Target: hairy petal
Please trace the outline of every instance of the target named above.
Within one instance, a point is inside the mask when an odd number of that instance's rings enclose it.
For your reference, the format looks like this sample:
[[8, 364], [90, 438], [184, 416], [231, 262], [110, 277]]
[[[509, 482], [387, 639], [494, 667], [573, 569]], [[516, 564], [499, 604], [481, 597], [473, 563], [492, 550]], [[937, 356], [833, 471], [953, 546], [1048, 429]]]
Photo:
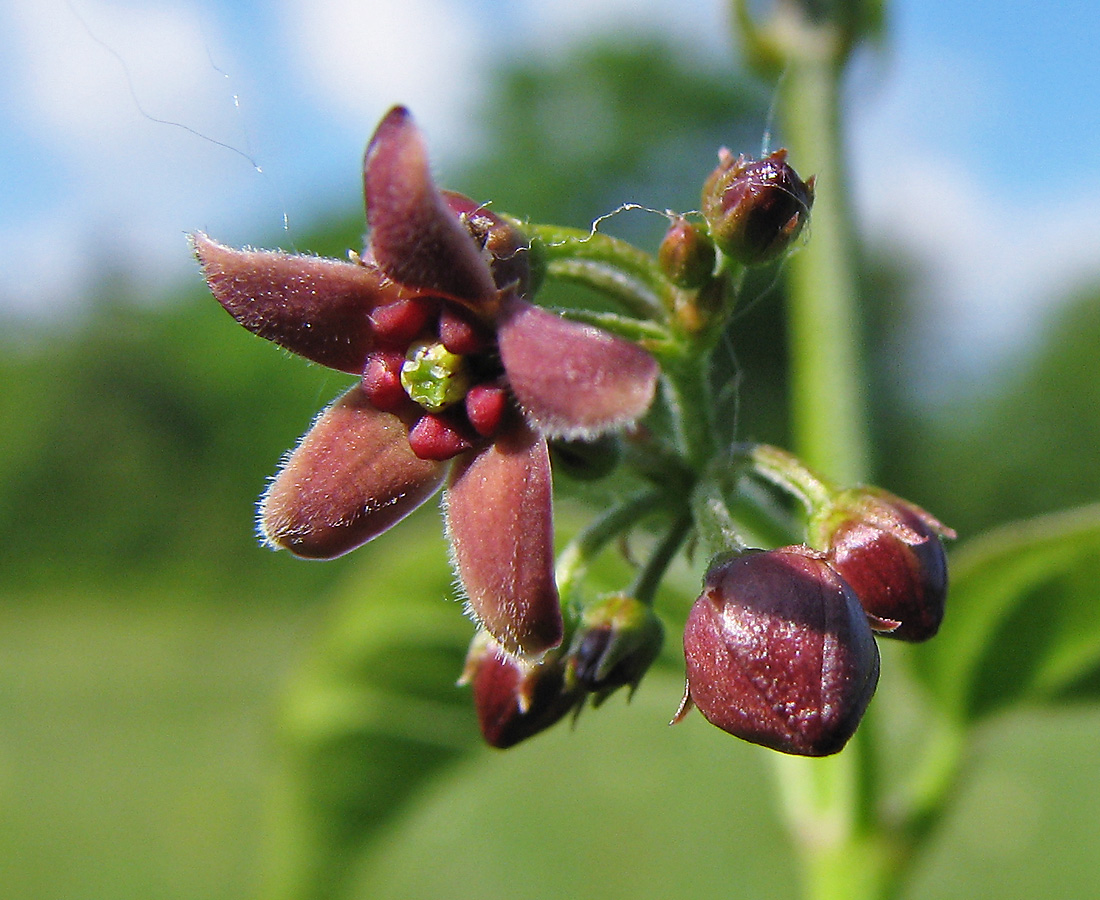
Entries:
[[301, 557], [326, 559], [339, 556], [378, 536], [418, 507], [439, 489], [447, 468], [446, 464], [417, 458], [409, 447], [406, 424], [399, 417], [373, 408], [358, 385], [324, 411], [287, 460], [261, 501], [258, 524], [265, 542], [274, 547], [287, 549]]
[[659, 368], [654, 358], [638, 345], [595, 327], [563, 318], [515, 297], [509, 303], [498, 331], [499, 352], [512, 389], [528, 420], [548, 437], [591, 437], [634, 421], [648, 409], [654, 397]]
[[467, 302], [490, 301], [496, 297], [496, 288], [488, 263], [474, 239], [450, 209], [432, 180], [424, 140], [404, 107], [394, 107], [380, 123], [367, 149], [364, 164], [364, 184], [370, 233], [370, 250], [373, 260], [394, 281], [409, 287], [422, 289]]
[[455, 466], [445, 500], [446, 523], [457, 571], [467, 595], [469, 608], [479, 623], [510, 653], [534, 657], [561, 643], [563, 625], [554, 575], [551, 472], [546, 442], [522, 424], [480, 453], [470, 455]]
[[336, 260], [267, 251], [236, 250], [219, 244], [200, 232], [190, 237], [211, 291], [226, 310], [246, 329], [306, 358], [334, 369], [361, 374], [370, 342], [368, 312], [375, 306], [396, 300], [398, 288], [386, 282], [384, 276], [374, 267]]

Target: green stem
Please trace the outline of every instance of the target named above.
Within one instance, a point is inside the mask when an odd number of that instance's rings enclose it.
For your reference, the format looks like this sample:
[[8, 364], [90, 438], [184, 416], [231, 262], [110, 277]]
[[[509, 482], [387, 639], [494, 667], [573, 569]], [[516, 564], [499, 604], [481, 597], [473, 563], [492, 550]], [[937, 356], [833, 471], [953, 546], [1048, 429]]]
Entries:
[[[760, 54], [773, 52], [786, 63], [777, 103], [783, 134], [793, 164], [802, 172], [816, 175], [815, 196], [808, 236], [787, 259], [791, 426], [796, 453], [805, 463], [792, 468], [787, 461], [765, 454], [757, 464], [763, 474], [811, 504], [823, 500], [829, 484], [812, 473], [844, 485], [866, 482], [870, 465], [868, 418], [862, 366], [862, 335], [858, 306], [855, 245], [841, 137], [839, 95], [847, 47], [836, 41], [830, 26], [799, 17], [797, 5], [784, 7], [766, 32], [752, 23], [746, 2], [733, 1]], [[894, 893], [905, 850], [897, 845], [899, 834], [884, 827], [874, 775], [874, 744], [865, 723], [841, 753], [818, 761], [776, 757], [775, 766], [784, 805], [801, 856], [806, 900], [883, 900]]]
[[558, 558], [555, 575], [562, 601], [567, 603], [572, 600], [592, 561], [612, 541], [632, 528], [642, 519], [664, 506], [668, 500], [661, 491], [644, 491], [633, 496], [593, 520], [569, 542]]
[[657, 590], [669, 565], [692, 530], [693, 518], [690, 511], [686, 511], [678, 517], [669, 530], [655, 548], [644, 566], [639, 570], [635, 579], [625, 593], [648, 605], [652, 605]]
[[667, 318], [673, 288], [652, 257], [627, 242], [601, 233], [550, 225], [526, 224], [523, 229], [532, 241], [532, 249], [545, 264], [548, 276], [566, 279], [592, 288], [620, 302], [631, 312], [639, 317], [662, 321]]
[[813, 472], [796, 456], [780, 448], [758, 443], [747, 452], [756, 473], [799, 500], [809, 514], [821, 509], [828, 505], [835, 490], [830, 484]]
[[650, 288], [636, 279], [616, 268], [597, 261], [585, 259], [556, 259], [547, 262], [546, 273], [547, 278], [570, 282], [596, 291], [616, 302], [636, 316], [651, 320], [660, 320], [664, 318], [664, 311], [659, 298]]
[[816, 174], [815, 196], [808, 239], [787, 261], [792, 426], [795, 449], [808, 465], [844, 485], [866, 482], [870, 463], [864, 372], [861, 351], [861, 324], [858, 307], [855, 245], [840, 132], [839, 96], [842, 67], [811, 52], [805, 59], [793, 58], [780, 85], [780, 111], [784, 136], [793, 162], [802, 171]]
[[663, 377], [662, 386], [665, 400], [671, 414], [677, 444], [684, 458], [695, 473], [701, 473], [715, 453], [714, 405], [711, 401], [710, 370], [711, 354], [689, 343], [661, 356]]
[[871, 746], [865, 727], [856, 733], [842, 753], [819, 759], [775, 755], [774, 765], [784, 809], [800, 852], [805, 900], [884, 900], [893, 894], [900, 859], [904, 851], [897, 841], [895, 834], [880, 826], [869, 779]]

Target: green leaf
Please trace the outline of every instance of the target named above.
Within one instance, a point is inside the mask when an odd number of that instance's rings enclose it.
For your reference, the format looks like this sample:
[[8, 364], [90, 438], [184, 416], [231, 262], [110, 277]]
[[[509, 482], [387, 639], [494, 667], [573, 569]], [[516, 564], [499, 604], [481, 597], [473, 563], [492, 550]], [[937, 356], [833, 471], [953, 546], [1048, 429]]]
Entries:
[[429, 508], [357, 553], [359, 564], [288, 693], [281, 722], [284, 762], [274, 798], [262, 897], [286, 900], [339, 897], [353, 866], [367, 845], [423, 785], [481, 742], [467, 691], [455, 688], [473, 628], [451, 596], [451, 574], [437, 519]]
[[973, 541], [951, 556], [947, 617], [939, 635], [927, 645], [913, 650], [917, 668], [945, 712], [956, 721], [977, 720], [1019, 703], [1047, 703], [1100, 699], [1100, 505], [1094, 505], [1006, 525]]

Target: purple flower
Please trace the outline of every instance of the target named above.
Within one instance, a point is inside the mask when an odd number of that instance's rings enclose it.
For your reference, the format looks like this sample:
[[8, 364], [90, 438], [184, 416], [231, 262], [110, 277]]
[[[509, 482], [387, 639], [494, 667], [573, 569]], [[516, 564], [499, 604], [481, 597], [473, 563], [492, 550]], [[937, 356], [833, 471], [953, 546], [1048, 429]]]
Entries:
[[334, 558], [378, 536], [420, 505], [447, 480], [444, 510], [455, 563], [473, 616], [510, 653], [536, 656], [561, 642], [562, 621], [553, 573], [551, 478], [547, 438], [590, 438], [630, 423], [648, 410], [659, 374], [655, 360], [639, 346], [590, 326], [564, 319], [529, 303], [528, 244], [516, 228], [464, 197], [439, 191], [432, 181], [424, 141], [406, 109], [397, 106], [382, 120], [365, 153], [364, 180], [370, 239], [364, 254], [348, 261], [228, 248], [199, 233], [191, 237], [210, 289], [229, 313], [247, 329], [317, 363], [361, 377], [359, 382], [322, 413], [284, 464], [260, 504], [260, 531], [267, 544], [309, 558]]

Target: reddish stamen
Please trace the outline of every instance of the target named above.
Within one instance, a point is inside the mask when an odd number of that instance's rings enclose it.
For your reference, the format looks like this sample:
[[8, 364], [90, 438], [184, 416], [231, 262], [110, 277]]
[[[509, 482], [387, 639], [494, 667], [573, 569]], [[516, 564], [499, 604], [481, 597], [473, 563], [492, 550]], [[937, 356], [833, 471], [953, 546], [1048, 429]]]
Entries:
[[481, 384], [471, 388], [465, 397], [465, 407], [468, 420], [480, 436], [487, 437], [493, 435], [499, 428], [507, 410], [508, 396], [505, 389], [496, 385]]
[[383, 350], [374, 352], [369, 356], [362, 383], [363, 390], [373, 406], [381, 411], [395, 413], [412, 403], [400, 381], [400, 373], [405, 357], [400, 351]]
[[409, 431], [409, 444], [415, 455], [421, 459], [441, 461], [448, 460], [472, 447], [472, 442], [453, 421], [435, 414], [424, 414]]
[[373, 309], [368, 316], [374, 333], [379, 340], [396, 345], [407, 344], [422, 333], [438, 309], [438, 301], [434, 298], [412, 298], [399, 300]]
[[492, 340], [483, 328], [473, 322], [464, 314], [446, 304], [440, 314], [439, 323], [439, 338], [448, 351], [457, 355], [471, 355], [484, 351]]

